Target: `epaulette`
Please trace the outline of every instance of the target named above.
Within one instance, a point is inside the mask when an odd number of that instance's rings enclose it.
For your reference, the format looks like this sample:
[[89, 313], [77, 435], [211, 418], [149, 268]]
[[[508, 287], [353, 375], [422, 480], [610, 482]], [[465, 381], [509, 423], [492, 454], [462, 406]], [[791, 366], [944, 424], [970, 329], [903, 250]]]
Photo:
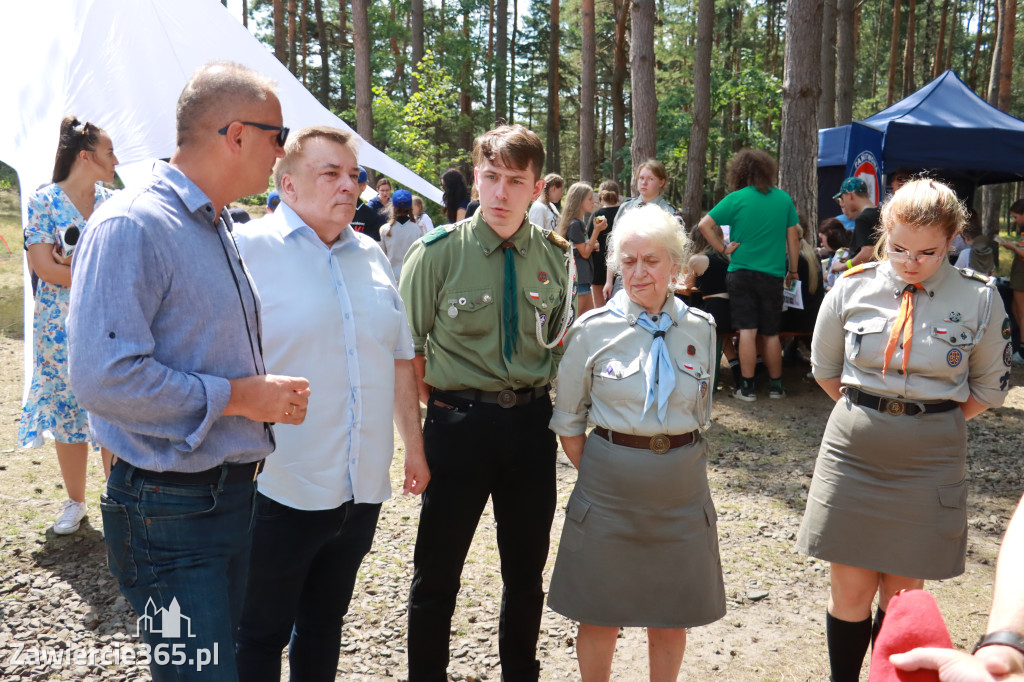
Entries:
[[842, 274], [841, 277], [846, 277], [870, 270], [875, 268], [880, 264], [877, 262], [866, 262], [853, 267]]
[[688, 306], [688, 312], [703, 318], [715, 327], [716, 325], [713, 315], [701, 309], [690, 306]]
[[990, 283], [991, 278], [970, 268], [958, 268], [959, 273], [965, 278], [972, 279], [988, 284]]
[[421, 238], [421, 240], [426, 247], [449, 236], [457, 228], [458, 224], [450, 224], [436, 227]]
[[580, 315], [575, 321], [575, 325], [579, 325], [588, 320], [603, 314], [609, 312], [605, 306], [594, 308]]
[[555, 232], [549, 229], [544, 229], [543, 232], [545, 239], [559, 247], [563, 252], [567, 252], [572, 248], [570, 243], [564, 238]]

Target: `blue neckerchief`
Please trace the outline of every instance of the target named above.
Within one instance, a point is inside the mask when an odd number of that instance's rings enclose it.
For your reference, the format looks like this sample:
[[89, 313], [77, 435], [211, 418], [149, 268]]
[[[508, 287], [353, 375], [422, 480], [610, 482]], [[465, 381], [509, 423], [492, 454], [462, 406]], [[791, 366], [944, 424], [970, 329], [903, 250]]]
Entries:
[[[658, 314], [656, 323], [647, 312], [643, 311], [635, 320], [637, 325], [652, 333], [654, 339], [645, 366], [645, 371], [647, 388], [643, 413], [643, 417], [654, 404], [656, 395], [659, 422], [664, 422], [667, 412], [669, 397], [675, 386], [676, 380], [669, 353], [664, 338], [667, 331], [674, 323], [671, 315], [664, 311]], [[607, 304], [610, 311], [632, 323], [633, 316], [627, 309], [629, 298], [621, 292]]]

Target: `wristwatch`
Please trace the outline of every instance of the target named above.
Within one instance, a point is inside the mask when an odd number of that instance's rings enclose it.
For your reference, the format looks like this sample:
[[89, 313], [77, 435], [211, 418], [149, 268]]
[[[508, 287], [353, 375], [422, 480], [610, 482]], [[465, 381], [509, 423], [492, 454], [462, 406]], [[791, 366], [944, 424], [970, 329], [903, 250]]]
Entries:
[[975, 653], [980, 649], [987, 646], [996, 645], [1001, 645], [1010, 647], [1024, 654], [1024, 637], [1019, 633], [1009, 630], [1000, 630], [986, 634], [979, 639], [972, 652]]

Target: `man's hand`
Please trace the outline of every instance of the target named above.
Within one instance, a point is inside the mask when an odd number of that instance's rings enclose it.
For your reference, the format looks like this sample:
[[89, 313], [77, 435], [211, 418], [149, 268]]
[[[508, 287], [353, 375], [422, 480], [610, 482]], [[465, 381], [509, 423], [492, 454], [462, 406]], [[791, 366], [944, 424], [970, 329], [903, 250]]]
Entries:
[[742, 244], [737, 241], [733, 241], [728, 243], [722, 251], [723, 255], [729, 256]]
[[419, 495], [423, 493], [427, 486], [430, 480], [430, 474], [423, 450], [414, 453], [407, 450], [404, 463], [404, 470], [405, 474], [403, 486], [403, 494], [408, 494]]
[[973, 656], [961, 651], [938, 648], [918, 648], [902, 654], [892, 654], [889, 661], [897, 668], [904, 671], [927, 670], [938, 670], [940, 682], [1024, 682], [1024, 676], [1019, 665], [1013, 665], [999, 656], [997, 652], [987, 651], [998, 647], [985, 647]]
[[242, 416], [256, 422], [272, 422], [296, 425], [301, 424], [305, 417], [310, 393], [308, 380], [304, 378], [275, 375], [259, 375], [230, 380], [231, 395], [223, 413], [224, 416]]
[[790, 272], [786, 274], [784, 282], [786, 289], [790, 287], [794, 281], [798, 279], [797, 273]]

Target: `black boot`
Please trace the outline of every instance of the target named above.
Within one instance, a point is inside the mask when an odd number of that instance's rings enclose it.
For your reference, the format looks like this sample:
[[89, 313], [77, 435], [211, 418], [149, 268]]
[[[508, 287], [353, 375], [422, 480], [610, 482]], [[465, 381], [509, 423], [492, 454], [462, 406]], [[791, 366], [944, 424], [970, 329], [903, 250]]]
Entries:
[[832, 682], [858, 682], [863, 660], [871, 639], [872, 621], [871, 617], [859, 622], [850, 622], [839, 619], [826, 612], [826, 630]]

